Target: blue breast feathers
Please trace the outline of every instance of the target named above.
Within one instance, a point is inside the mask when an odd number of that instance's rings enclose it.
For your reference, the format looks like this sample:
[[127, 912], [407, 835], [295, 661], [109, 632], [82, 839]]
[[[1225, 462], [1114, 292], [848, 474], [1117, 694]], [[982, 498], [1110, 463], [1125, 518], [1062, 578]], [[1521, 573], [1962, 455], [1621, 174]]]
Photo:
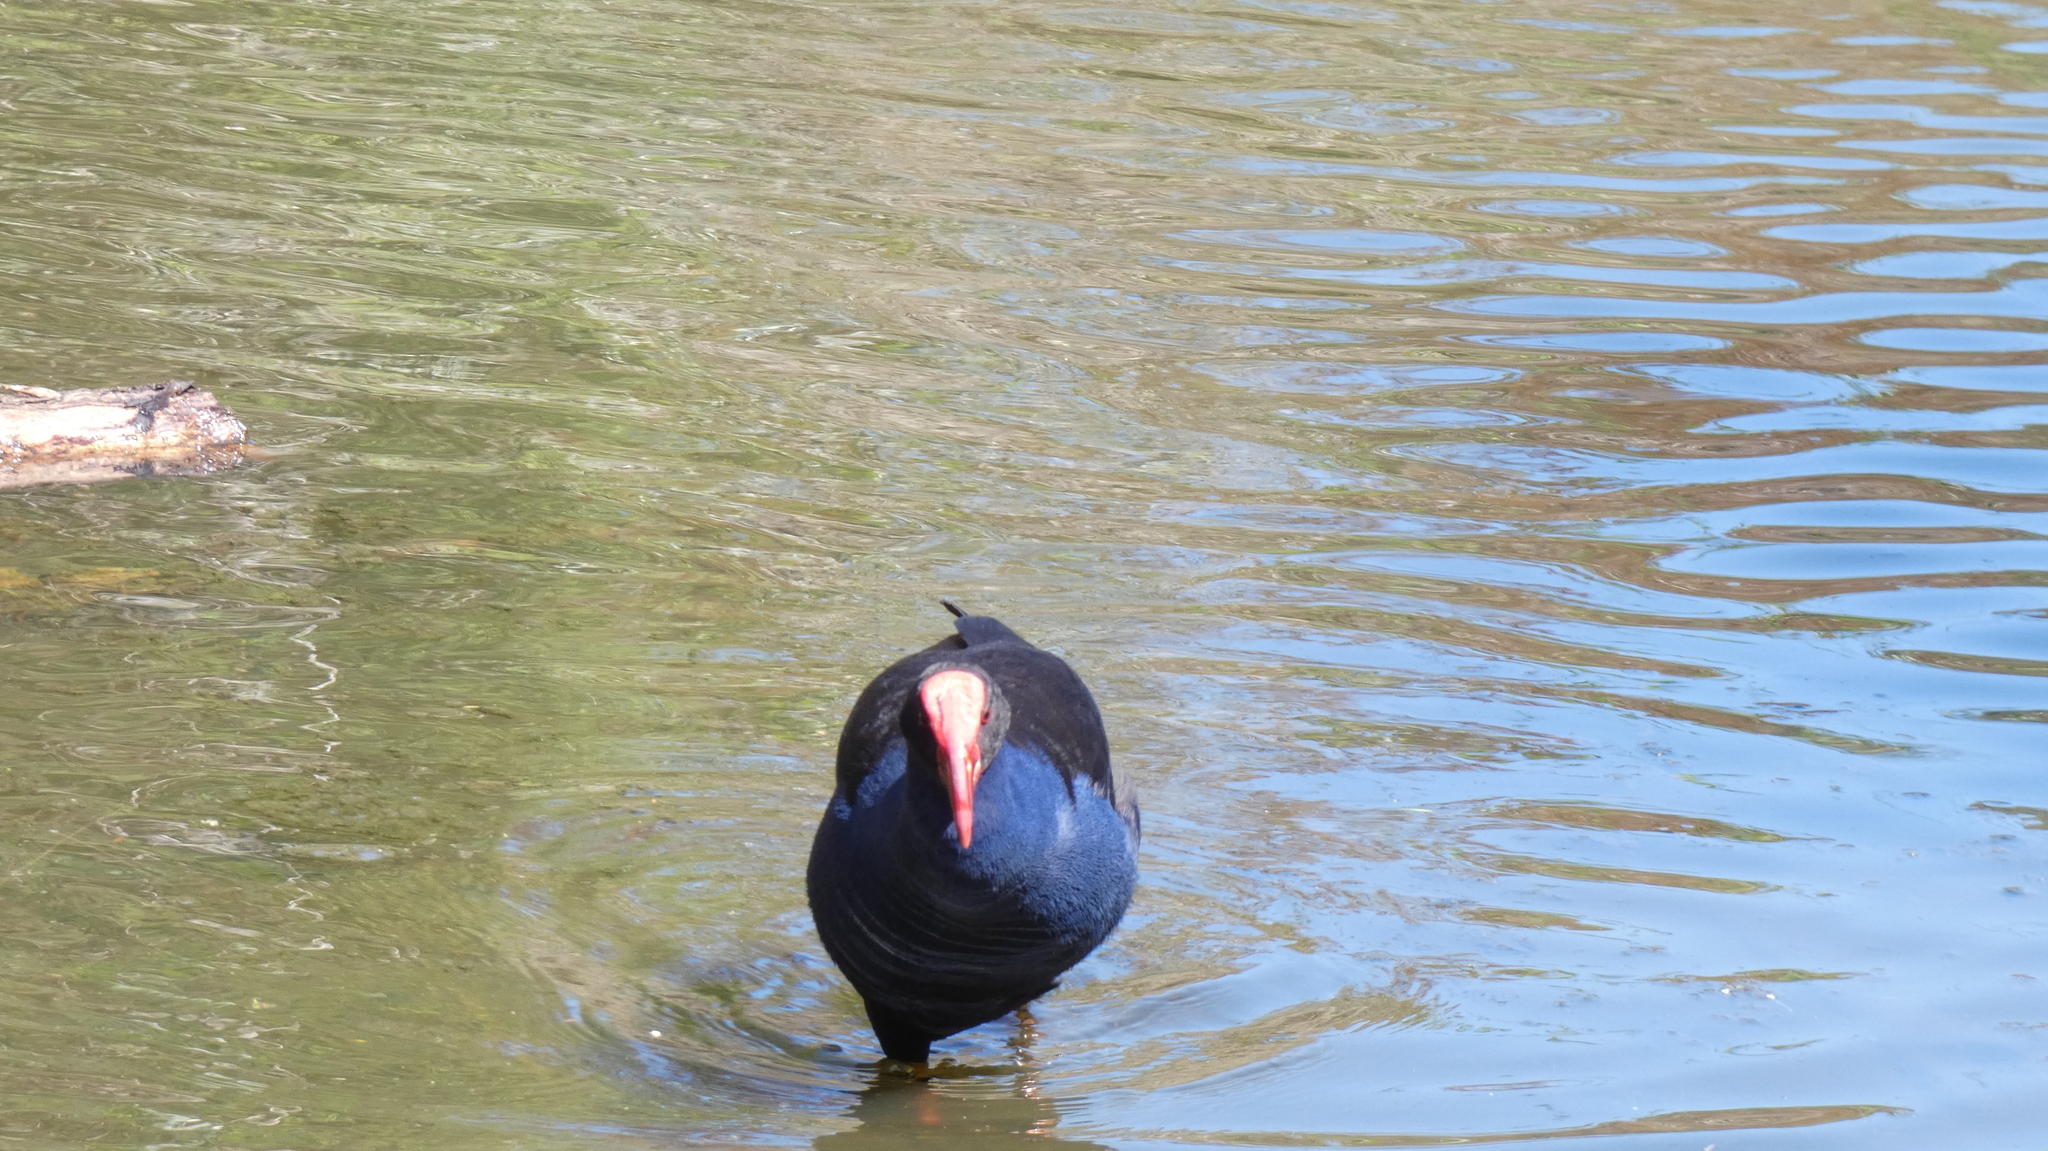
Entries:
[[924, 981], [987, 983], [991, 988], [1025, 986], [1036, 995], [1113, 930], [1128, 903], [1136, 878], [1136, 833], [1113, 803], [1086, 779], [1067, 780], [1039, 751], [1004, 744], [983, 774], [975, 798], [976, 830], [972, 850], [960, 851], [946, 792], [936, 781], [909, 778], [902, 746], [889, 749], [851, 797], [835, 795], [821, 832], [820, 857], [833, 861], [830, 875], [817, 875], [837, 898], [818, 909], [829, 916], [842, 961], [858, 984], [916, 986]]

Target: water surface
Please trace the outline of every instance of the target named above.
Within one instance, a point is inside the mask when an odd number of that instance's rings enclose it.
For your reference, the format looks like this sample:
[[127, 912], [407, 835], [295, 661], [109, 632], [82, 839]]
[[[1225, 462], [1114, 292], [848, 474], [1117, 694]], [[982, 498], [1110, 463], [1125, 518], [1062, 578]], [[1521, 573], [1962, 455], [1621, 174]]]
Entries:
[[[2, 382], [57, 387], [193, 378], [222, 395], [275, 457], [226, 476], [0, 493], [0, 1137], [21, 1148], [1360, 1147], [1529, 1142], [1642, 1151], [2043, 1147], [2048, 703], [2048, 8], [2008, 2], [1199, 2], [104, 2], [0, 8]], [[1004, 618], [1089, 677], [1147, 815], [1143, 885], [1125, 929], [1037, 1009], [1035, 1035], [993, 1024], [942, 1045], [963, 1076], [925, 1087], [874, 1075], [865, 1021], [810, 930], [799, 879], [843, 709], [879, 666], [945, 631], [940, 594]]]

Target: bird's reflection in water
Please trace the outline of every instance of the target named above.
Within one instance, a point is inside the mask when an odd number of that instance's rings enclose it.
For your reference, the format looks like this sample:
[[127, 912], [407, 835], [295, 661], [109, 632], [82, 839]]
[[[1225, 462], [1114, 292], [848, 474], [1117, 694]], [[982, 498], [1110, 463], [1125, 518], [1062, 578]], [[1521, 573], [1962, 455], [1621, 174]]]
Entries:
[[1030, 1071], [1015, 1076], [917, 1080], [883, 1069], [862, 1093], [849, 1114], [860, 1126], [816, 1139], [815, 1151], [893, 1151], [900, 1148], [952, 1148], [961, 1151], [993, 1151], [1004, 1148], [1063, 1148], [1108, 1151], [1103, 1145], [1091, 1141], [1062, 1139], [1054, 1132], [1060, 1117], [1053, 1101], [1032, 1091]]
[[1017, 1012], [1018, 1031], [1008, 1044], [1016, 1051], [1017, 1062], [999, 1067], [939, 1063], [923, 1076], [910, 1076], [902, 1065], [886, 1061], [877, 1067], [849, 1114], [860, 1126], [815, 1140], [816, 1151], [864, 1151], [906, 1147], [942, 1147], [976, 1151], [1020, 1147], [1108, 1151], [1093, 1141], [1062, 1139], [1054, 1133], [1060, 1117], [1054, 1101], [1039, 1093], [1039, 1071], [1030, 1049], [1038, 1034], [1035, 1020], [1027, 1007]]

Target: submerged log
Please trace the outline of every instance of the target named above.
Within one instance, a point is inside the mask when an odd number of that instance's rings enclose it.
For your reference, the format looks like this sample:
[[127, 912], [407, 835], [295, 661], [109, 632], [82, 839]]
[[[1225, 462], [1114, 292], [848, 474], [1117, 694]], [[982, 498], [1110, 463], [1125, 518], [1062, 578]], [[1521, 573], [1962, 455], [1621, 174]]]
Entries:
[[214, 396], [185, 380], [153, 385], [60, 391], [11, 385], [0, 386], [0, 489], [60, 483], [85, 483], [132, 477], [203, 475], [235, 466], [243, 457], [247, 430]]

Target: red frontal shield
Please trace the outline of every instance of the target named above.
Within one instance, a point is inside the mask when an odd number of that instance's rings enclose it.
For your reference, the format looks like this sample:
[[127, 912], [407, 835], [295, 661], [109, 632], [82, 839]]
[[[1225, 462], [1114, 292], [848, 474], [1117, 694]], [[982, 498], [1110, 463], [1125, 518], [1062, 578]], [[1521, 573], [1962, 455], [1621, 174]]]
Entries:
[[975, 790], [984, 766], [978, 740], [987, 710], [987, 686], [980, 677], [967, 671], [947, 670], [928, 677], [920, 688], [920, 697], [928, 722], [936, 737], [941, 768], [951, 796], [956, 830], [962, 851], [972, 847]]

